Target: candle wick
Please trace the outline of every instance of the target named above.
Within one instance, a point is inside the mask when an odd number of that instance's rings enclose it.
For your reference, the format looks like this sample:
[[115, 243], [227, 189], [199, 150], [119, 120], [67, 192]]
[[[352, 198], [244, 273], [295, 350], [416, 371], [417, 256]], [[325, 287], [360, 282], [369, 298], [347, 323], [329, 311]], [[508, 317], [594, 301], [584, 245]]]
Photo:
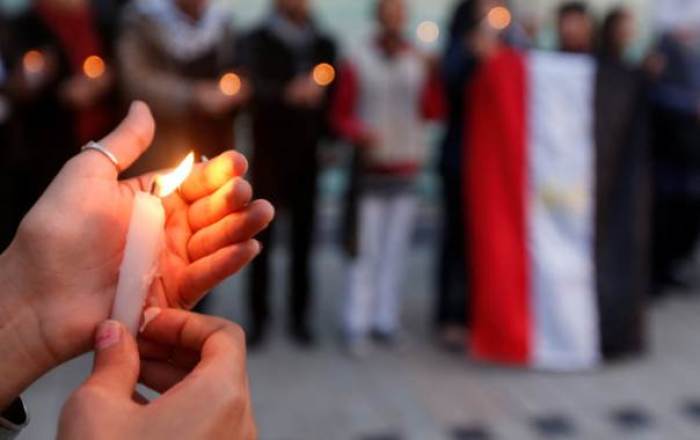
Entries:
[[152, 195], [158, 196], [160, 191], [159, 185], [158, 183], [158, 179], [159, 178], [155, 177], [151, 185], [150, 192], [151, 196]]

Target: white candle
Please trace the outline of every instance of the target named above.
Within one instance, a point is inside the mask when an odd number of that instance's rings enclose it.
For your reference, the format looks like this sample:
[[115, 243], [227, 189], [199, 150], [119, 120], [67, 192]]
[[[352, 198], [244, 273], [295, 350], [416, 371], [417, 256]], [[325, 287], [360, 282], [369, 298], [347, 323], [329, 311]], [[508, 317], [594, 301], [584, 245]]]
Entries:
[[132, 334], [136, 334], [145, 300], [157, 270], [157, 263], [162, 248], [165, 217], [165, 213], [160, 197], [143, 192], [137, 192], [134, 198], [133, 208], [118, 283], [112, 314], [112, 318], [123, 323]]
[[191, 152], [184, 161], [170, 174], [156, 177], [154, 194], [139, 191], [135, 195], [122, 263], [120, 269], [117, 289], [112, 311], [112, 318], [123, 323], [132, 334], [137, 334], [143, 308], [152, 283], [158, 271], [158, 264], [164, 241], [165, 211], [161, 199], [177, 189], [189, 174], [195, 158]]

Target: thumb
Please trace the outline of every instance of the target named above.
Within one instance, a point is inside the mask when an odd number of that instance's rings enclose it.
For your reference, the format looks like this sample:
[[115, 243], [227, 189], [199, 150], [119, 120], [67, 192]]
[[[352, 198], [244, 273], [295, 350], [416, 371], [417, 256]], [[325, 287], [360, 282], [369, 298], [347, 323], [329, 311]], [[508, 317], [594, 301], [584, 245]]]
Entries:
[[79, 155], [81, 167], [85, 172], [93, 175], [116, 178], [118, 174], [131, 166], [148, 148], [152, 142], [155, 130], [155, 124], [149, 108], [146, 104], [140, 101], [135, 101], [131, 104], [128, 114], [117, 128], [100, 141], [101, 145], [114, 155], [118, 162], [118, 167], [100, 152], [88, 149]]
[[93, 370], [85, 385], [100, 388], [114, 395], [120, 395], [127, 399], [131, 397], [138, 380], [140, 365], [138, 350], [134, 339], [121, 323], [112, 320], [108, 320], [99, 325], [95, 335], [95, 350]]

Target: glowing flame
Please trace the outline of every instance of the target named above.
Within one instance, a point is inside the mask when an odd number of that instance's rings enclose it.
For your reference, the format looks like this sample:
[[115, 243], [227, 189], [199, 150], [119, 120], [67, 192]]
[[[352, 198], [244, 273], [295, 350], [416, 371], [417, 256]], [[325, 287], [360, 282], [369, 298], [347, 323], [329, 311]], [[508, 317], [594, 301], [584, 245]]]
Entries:
[[89, 78], [94, 79], [98, 78], [104, 74], [106, 67], [104, 60], [100, 57], [96, 55], [88, 56], [83, 63], [83, 71], [85, 75]]
[[326, 63], [321, 63], [316, 66], [313, 70], [312, 76], [315, 83], [320, 86], [324, 87], [330, 85], [334, 81], [336, 76], [335, 69], [330, 64]]
[[190, 152], [182, 162], [170, 173], [164, 175], [160, 175], [155, 178], [155, 187], [154, 194], [160, 197], [166, 197], [175, 191], [185, 180], [190, 174], [194, 164], [194, 153]]
[[509, 10], [505, 7], [501, 6], [497, 6], [490, 10], [487, 16], [487, 21], [491, 27], [497, 30], [502, 30], [506, 28], [510, 25], [512, 20], [512, 16]]
[[43, 54], [38, 50], [29, 50], [23, 57], [23, 66], [26, 72], [31, 73], [38, 73], [42, 71], [45, 67], [46, 62]]
[[241, 80], [239, 76], [234, 73], [225, 73], [220, 79], [219, 83], [219, 87], [221, 91], [224, 95], [230, 96], [234, 96], [240, 91], [241, 87]]
[[418, 25], [417, 29], [416, 34], [419, 40], [424, 43], [432, 43], [436, 42], [439, 37], [440, 33], [440, 29], [438, 25], [434, 22], [430, 21], [424, 21]]

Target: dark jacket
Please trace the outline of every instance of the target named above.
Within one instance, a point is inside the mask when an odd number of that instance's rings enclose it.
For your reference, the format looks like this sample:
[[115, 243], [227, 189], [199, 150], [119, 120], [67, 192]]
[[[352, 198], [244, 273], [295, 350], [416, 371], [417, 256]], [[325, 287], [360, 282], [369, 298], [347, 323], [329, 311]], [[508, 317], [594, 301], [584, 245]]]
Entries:
[[246, 39], [244, 61], [246, 72], [253, 82], [252, 116], [254, 145], [253, 164], [253, 179], [256, 184], [256, 191], [263, 197], [268, 197], [279, 203], [290, 199], [290, 192], [298, 190], [300, 184], [312, 192], [318, 170], [317, 149], [318, 143], [327, 131], [327, 103], [316, 109], [297, 107], [286, 102], [284, 95], [289, 84], [299, 75], [310, 74], [315, 66], [320, 63], [335, 64], [336, 52], [334, 41], [313, 27], [313, 38], [304, 50], [295, 50], [278, 36], [266, 23], [253, 31]]
[[[69, 158], [78, 153], [80, 148], [76, 121], [77, 113], [60, 98], [61, 85], [76, 73], [70, 62], [68, 54], [59, 38], [44, 21], [36, 9], [32, 9], [12, 22], [10, 41], [5, 57], [10, 75], [7, 88], [14, 108], [13, 117], [19, 143], [14, 146], [10, 160], [18, 167], [29, 167], [32, 171], [35, 189], [32, 196], [37, 197]], [[103, 2], [95, 1], [89, 5], [96, 35], [104, 51], [103, 56], [108, 66], [112, 65], [113, 22], [116, 13]], [[54, 68], [47, 81], [39, 88], [28, 88], [23, 79], [23, 57], [29, 50], [40, 50], [54, 60]], [[102, 120], [96, 137], [102, 136], [110, 129], [116, 114], [112, 112], [116, 96], [115, 92], [103, 97], [102, 105], [108, 115], [109, 121]]]
[[643, 351], [645, 346], [645, 321], [644, 316], [645, 300], [650, 292], [651, 224], [651, 154], [645, 86], [641, 74], [618, 61], [600, 59], [596, 83], [595, 124], [596, 154], [596, 213], [595, 258], [599, 309], [606, 311], [600, 315], [601, 346], [604, 356], [608, 359], [637, 354]]
[[[122, 32], [118, 44], [118, 55], [125, 93], [129, 99], [140, 99], [150, 104], [158, 129], [152, 146], [134, 167], [132, 173], [140, 173], [168, 167], [192, 150], [211, 158], [234, 146], [234, 110], [215, 117], [198, 109], [194, 101], [195, 88], [198, 81], [216, 81], [227, 71], [235, 69], [238, 52], [236, 36], [233, 27], [227, 24], [227, 17], [220, 18], [218, 32], [215, 38], [189, 56], [180, 56], [184, 51], [169, 33], [174, 25], [164, 19], [161, 11], [148, 9], [149, 4], [136, 2], [125, 9]], [[213, 8], [209, 13], [213, 14], [226, 12]]]

